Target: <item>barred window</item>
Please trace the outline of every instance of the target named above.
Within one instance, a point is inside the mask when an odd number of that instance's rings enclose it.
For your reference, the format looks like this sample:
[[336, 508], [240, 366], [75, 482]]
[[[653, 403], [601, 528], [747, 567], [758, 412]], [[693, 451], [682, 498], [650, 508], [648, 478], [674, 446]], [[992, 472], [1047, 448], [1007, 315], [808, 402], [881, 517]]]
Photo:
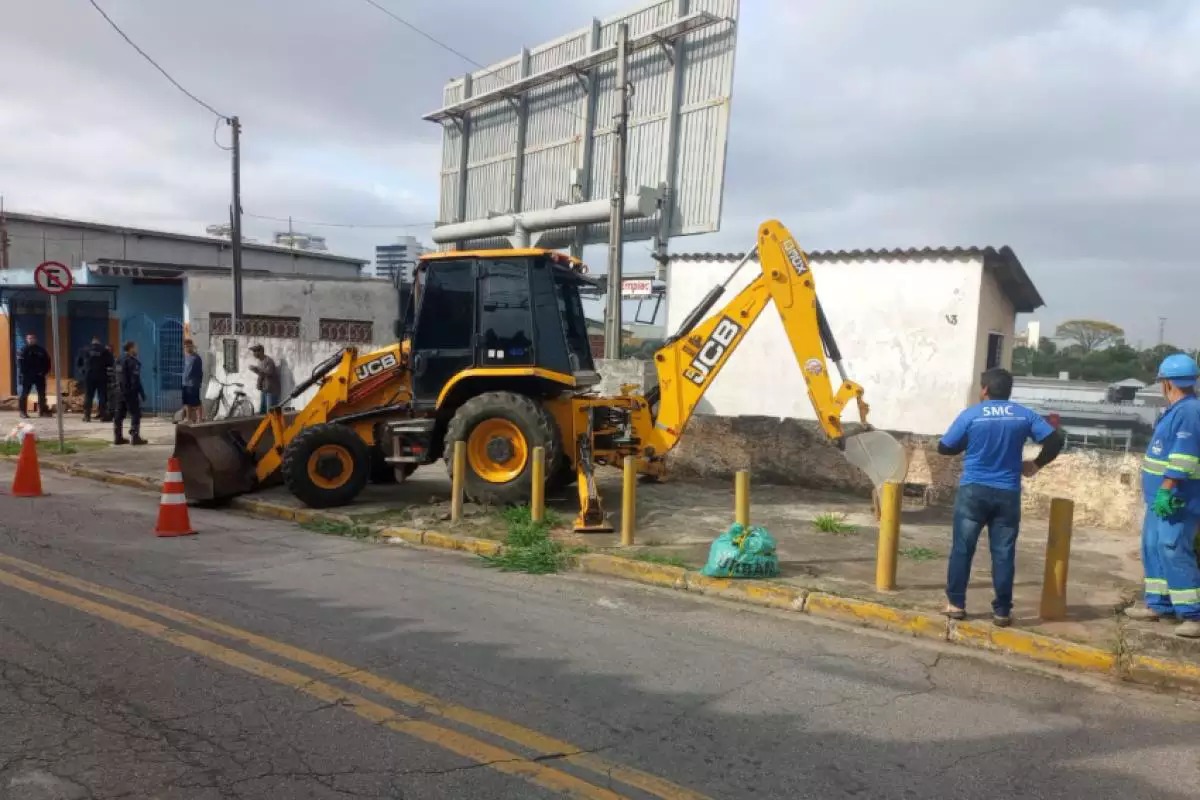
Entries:
[[348, 343], [371, 343], [373, 339], [373, 323], [369, 321], [364, 321], [320, 318], [319, 323], [319, 340], [326, 341]]
[[[300, 318], [291, 317], [256, 315], [249, 315], [238, 318], [236, 335], [265, 338], [285, 338], [296, 339], [300, 338]], [[209, 316], [210, 335], [235, 335], [232, 329], [232, 318], [230, 314], [214, 313]]]

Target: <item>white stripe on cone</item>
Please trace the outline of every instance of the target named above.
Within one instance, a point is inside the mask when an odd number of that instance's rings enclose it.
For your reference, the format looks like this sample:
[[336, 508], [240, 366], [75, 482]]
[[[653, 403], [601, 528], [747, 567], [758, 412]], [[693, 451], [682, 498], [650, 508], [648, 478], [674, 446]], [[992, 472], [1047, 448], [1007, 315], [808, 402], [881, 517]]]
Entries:
[[183, 477], [181, 472], [167, 472], [164, 479], [165, 482], [183, 483]]
[[163, 493], [161, 496], [161, 505], [186, 505], [186, 494], [182, 493]]

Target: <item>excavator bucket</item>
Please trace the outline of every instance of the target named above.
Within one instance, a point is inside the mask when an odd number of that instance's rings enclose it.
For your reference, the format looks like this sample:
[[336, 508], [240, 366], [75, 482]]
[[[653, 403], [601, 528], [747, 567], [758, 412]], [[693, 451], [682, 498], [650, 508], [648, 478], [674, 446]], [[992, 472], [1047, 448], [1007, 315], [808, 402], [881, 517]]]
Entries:
[[[266, 417], [254, 416], [196, 424], [177, 424], [174, 455], [180, 461], [186, 497], [189, 501], [200, 503], [218, 503], [278, 482], [277, 474], [263, 484], [256, 479], [255, 459], [245, 447]], [[269, 433], [257, 449], [263, 451], [271, 445]]]
[[844, 440], [844, 455], [851, 464], [857, 467], [867, 475], [876, 489], [889, 482], [903, 483], [908, 468], [907, 455], [902, 445], [888, 432], [877, 430], [866, 430], [847, 435]]

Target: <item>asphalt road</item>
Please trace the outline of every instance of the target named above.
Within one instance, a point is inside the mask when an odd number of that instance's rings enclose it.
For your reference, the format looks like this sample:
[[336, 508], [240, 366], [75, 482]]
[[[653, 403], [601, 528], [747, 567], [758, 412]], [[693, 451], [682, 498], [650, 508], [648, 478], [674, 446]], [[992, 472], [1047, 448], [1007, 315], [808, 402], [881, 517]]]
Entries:
[[[821, 798], [1191, 798], [1200, 782], [1199, 707], [1168, 696], [1022, 670], [944, 647], [575, 576], [534, 577], [495, 573], [468, 559], [408, 548], [367, 545], [223, 512], [192, 510], [199, 536], [165, 540], [152, 536], [157, 497], [44, 474], [50, 496], [30, 501], [0, 495], [0, 798], [454, 798]], [[0, 486], [12, 479], [4, 464]]]

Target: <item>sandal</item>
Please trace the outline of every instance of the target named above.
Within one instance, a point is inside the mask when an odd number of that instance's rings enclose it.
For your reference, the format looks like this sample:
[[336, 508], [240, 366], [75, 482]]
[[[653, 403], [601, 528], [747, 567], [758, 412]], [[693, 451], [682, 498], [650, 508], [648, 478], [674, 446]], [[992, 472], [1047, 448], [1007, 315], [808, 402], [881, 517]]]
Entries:
[[965, 609], [961, 609], [952, 607], [946, 607], [942, 613], [950, 619], [960, 621], [965, 620], [967, 615]]

